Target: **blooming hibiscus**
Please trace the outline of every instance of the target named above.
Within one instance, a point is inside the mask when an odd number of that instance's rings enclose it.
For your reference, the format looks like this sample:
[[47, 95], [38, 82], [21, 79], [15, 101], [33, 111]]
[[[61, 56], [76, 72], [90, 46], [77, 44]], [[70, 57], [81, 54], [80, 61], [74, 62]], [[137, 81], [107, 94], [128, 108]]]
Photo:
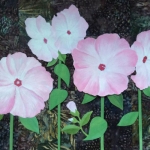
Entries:
[[30, 48], [33, 54], [35, 54], [38, 58], [38, 59], [42, 60], [47, 61], [47, 62], [52, 60], [52, 58], [56, 59], [58, 56], [58, 50], [55, 46], [55, 42], [56, 42], [53, 34], [52, 29], [50, 24], [46, 22], [44, 18], [40, 16], [36, 17], [38, 18], [27, 18], [25, 21], [27, 34], [32, 38], [28, 43], [28, 45]]
[[136, 40], [131, 47], [132, 49], [136, 51], [138, 57], [138, 61], [136, 65], [136, 75], [131, 76], [131, 78], [136, 84], [136, 86], [142, 90], [148, 87], [149, 85], [150, 87], [150, 30], [148, 31], [146, 31], [139, 34], [138, 35]]
[[77, 48], [73, 50], [72, 56], [73, 55], [75, 71], [74, 74], [74, 84], [77, 86], [78, 90], [92, 95], [107, 96], [105, 95], [119, 94], [126, 89], [127, 89], [128, 82], [128, 78], [127, 76], [131, 74], [135, 69], [135, 67], [137, 60], [137, 56], [135, 52], [136, 51], [131, 50], [129, 45], [127, 41], [124, 39], [120, 39], [120, 37], [116, 34], [105, 34], [100, 36], [96, 39], [90, 38], [88, 38], [79, 42]]
[[72, 5], [68, 8], [70, 9], [65, 9], [59, 13], [57, 13], [57, 17], [55, 16], [53, 17], [52, 22], [52, 26], [55, 32], [57, 39], [55, 44], [56, 46], [62, 54], [64, 54], [71, 53], [72, 51], [77, 45], [80, 40], [84, 39], [84, 38], [86, 35], [86, 31], [88, 27], [88, 25], [84, 18], [80, 16], [78, 9], [73, 5]]
[[41, 63], [34, 58], [32, 57], [28, 57], [24, 54], [20, 52], [18, 52], [14, 54], [10, 54], [6, 57], [3, 57], [0, 62], [0, 104], [1, 102], [0, 109], [0, 114], [5, 114], [10, 112], [11, 114], [19, 116], [26, 118], [27, 117], [33, 117], [39, 113], [44, 107], [45, 106], [44, 102], [49, 99], [49, 94], [51, 91], [53, 87], [53, 80], [51, 77], [50, 73], [46, 71], [44, 67], [41, 66]]

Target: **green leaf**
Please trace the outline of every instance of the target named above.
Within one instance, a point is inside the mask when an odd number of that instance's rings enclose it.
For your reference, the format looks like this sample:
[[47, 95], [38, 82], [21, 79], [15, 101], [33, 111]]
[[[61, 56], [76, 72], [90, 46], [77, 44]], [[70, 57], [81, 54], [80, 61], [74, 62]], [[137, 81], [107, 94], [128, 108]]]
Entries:
[[143, 90], [143, 91], [146, 96], [150, 96], [150, 87], [147, 88]]
[[34, 132], [39, 133], [39, 128], [38, 121], [36, 117], [30, 118], [25, 118], [19, 117], [19, 119], [22, 125], [26, 128]]
[[131, 112], [126, 114], [121, 118], [121, 119], [117, 126], [128, 126], [134, 124], [134, 123], [138, 117], [138, 112]]
[[56, 63], [58, 59], [54, 59], [50, 62], [48, 62], [47, 67], [53, 66], [55, 63], [56, 65]]
[[122, 94], [118, 95], [112, 95], [108, 96], [109, 101], [115, 106], [121, 109], [122, 111], [123, 109], [123, 98]]
[[3, 114], [0, 114], [0, 120], [2, 120], [4, 116]]
[[78, 110], [74, 111], [76, 112], [70, 112], [71, 115], [79, 117], [80, 114]]
[[92, 95], [86, 94], [85, 93], [82, 103], [83, 104], [90, 102], [96, 98], [97, 97]]
[[76, 134], [80, 129], [81, 128], [75, 125], [69, 125], [65, 126], [62, 130], [64, 132], [70, 134]]
[[91, 112], [88, 112], [82, 117], [81, 122], [81, 126], [82, 126], [86, 125], [89, 121], [92, 113], [93, 113], [93, 111], [89, 111]]
[[67, 98], [68, 94], [69, 93], [65, 90], [59, 89], [54, 89], [51, 93], [49, 99], [49, 109], [51, 110], [57, 106], [57, 105], [61, 103]]
[[87, 140], [93, 140], [99, 138], [104, 134], [106, 130], [108, 125], [107, 124], [106, 120], [101, 117], [96, 117], [94, 118], [93, 118], [90, 124], [89, 134], [84, 140], [84, 141]]
[[73, 116], [73, 120], [72, 123], [78, 123], [79, 121], [75, 118]]
[[69, 88], [70, 78], [70, 74], [69, 70], [66, 65], [62, 64], [57, 64], [54, 69], [54, 73], [62, 79], [67, 85]]
[[66, 60], [66, 54], [62, 54], [59, 52], [58, 51], [59, 54], [58, 59], [62, 61], [64, 64]]

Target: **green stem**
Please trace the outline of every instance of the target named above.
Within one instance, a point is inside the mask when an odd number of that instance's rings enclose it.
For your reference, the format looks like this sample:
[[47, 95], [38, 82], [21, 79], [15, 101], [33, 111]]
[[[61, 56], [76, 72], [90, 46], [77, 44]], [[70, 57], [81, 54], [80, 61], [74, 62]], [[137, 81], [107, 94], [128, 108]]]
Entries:
[[142, 134], [142, 103], [141, 96], [141, 92], [138, 88], [138, 104], [139, 118], [139, 150], [142, 150], [143, 149], [143, 145]]
[[[61, 104], [58, 104], [58, 150], [60, 150], [61, 144], [61, 131], [60, 127], [61, 123], [61, 114], [60, 116], [61, 112]], [[58, 77], [58, 89], [61, 89], [61, 79], [62, 78]], [[61, 62], [59, 59], [59, 64], [61, 64]]]
[[[104, 97], [101, 97], [101, 117], [104, 118]], [[101, 149], [99, 150], [104, 150], [104, 135], [102, 135], [100, 139], [100, 141]]]
[[81, 130], [83, 134], [84, 134], [87, 138], [88, 134], [86, 134], [86, 131], [85, 133], [82, 127], [80, 127]]
[[81, 119], [79, 115], [77, 117], [79, 121], [78, 122], [78, 123], [83, 134], [87, 137], [88, 135], [86, 132], [85, 133], [81, 125]]
[[60, 132], [61, 134], [60, 125], [60, 121], [61, 123], [60, 118], [61, 118], [60, 115], [60, 109], [61, 107], [59, 103], [58, 108], [58, 150], [60, 150], [61, 140], [60, 142], [61, 137]]
[[10, 135], [9, 139], [10, 137], [9, 142], [9, 150], [13, 150], [13, 127], [14, 117], [11, 113], [10, 115]]

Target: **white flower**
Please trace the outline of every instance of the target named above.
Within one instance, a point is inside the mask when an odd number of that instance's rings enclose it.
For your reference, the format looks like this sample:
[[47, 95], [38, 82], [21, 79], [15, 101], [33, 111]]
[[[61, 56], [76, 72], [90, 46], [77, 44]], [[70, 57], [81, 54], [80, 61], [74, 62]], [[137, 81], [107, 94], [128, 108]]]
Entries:
[[39, 60], [43, 60], [47, 62], [51, 61], [54, 57], [55, 60], [58, 56], [58, 50], [55, 46], [55, 42], [56, 42], [52, 32], [53, 32], [51, 27], [50, 23], [47, 23], [45, 19], [41, 16], [36, 17], [38, 18], [27, 18], [25, 21], [27, 34], [32, 38], [28, 43], [28, 45], [34, 55], [35, 54], [38, 58]]
[[73, 5], [71, 5], [68, 9], [64, 9], [64, 10], [58, 13], [57, 12], [57, 16], [54, 16], [52, 20], [52, 28], [54, 29], [57, 39], [55, 44], [56, 46], [62, 54], [64, 54], [71, 53], [72, 51], [77, 45], [80, 40], [84, 39], [84, 38], [86, 35], [86, 31], [88, 27], [88, 24], [83, 17], [81, 17], [77, 8]]
[[73, 118], [71, 118], [67, 120], [71, 121], [69, 122], [73, 122]]
[[75, 112], [77, 109], [76, 104], [72, 101], [71, 101], [66, 105], [67, 107], [70, 111], [75, 113]]

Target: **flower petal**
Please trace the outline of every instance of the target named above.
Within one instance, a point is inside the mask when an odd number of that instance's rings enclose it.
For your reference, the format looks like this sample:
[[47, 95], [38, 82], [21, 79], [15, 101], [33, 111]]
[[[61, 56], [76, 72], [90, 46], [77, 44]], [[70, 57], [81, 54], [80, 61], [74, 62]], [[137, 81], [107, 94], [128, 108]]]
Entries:
[[53, 17], [52, 22], [52, 27], [55, 31], [56, 36], [58, 37], [62, 35], [67, 34], [67, 30], [68, 30], [67, 26], [67, 22], [65, 16], [63, 14], [59, 13], [58, 12], [57, 17], [55, 16]]
[[98, 94], [99, 96], [103, 96], [117, 94], [117, 95], [121, 93], [122, 92], [127, 89], [128, 84], [128, 80], [127, 76], [120, 74], [116, 73], [112, 73], [108, 74], [106, 72], [105, 76], [101, 77], [100, 75], [99, 80], [100, 89]]
[[66, 105], [68, 109], [72, 112], [75, 112], [77, 109], [76, 105], [74, 101], [70, 101], [70, 102], [66, 104], [68, 105]]
[[14, 78], [11, 74], [8, 68], [6, 60], [8, 58], [4, 57], [3, 57], [0, 62], [0, 86], [4, 86], [12, 84], [14, 82]]
[[[64, 15], [67, 19], [66, 22], [67, 20], [67, 24], [68, 26], [73, 28], [75, 25], [76, 27], [80, 18], [80, 15], [78, 9], [73, 5], [71, 5], [68, 9], [64, 9], [63, 11], [59, 12]], [[59, 16], [59, 13], [58, 14]]]
[[44, 101], [48, 100], [49, 96], [50, 93], [53, 87], [53, 79], [51, 77], [50, 73], [46, 71], [44, 67], [37, 67], [35, 68], [34, 68], [28, 71], [24, 78], [22, 85], [24, 87], [29, 90], [33, 92], [37, 95]]
[[36, 18], [28, 18], [25, 20], [26, 30], [27, 34], [31, 37], [30, 38], [38, 39], [41, 38], [41, 35], [37, 27], [36, 22]]
[[76, 41], [75, 41], [66, 34], [67, 35], [60, 36], [57, 40], [55, 44], [55, 46], [58, 48], [56, 49], [60, 49], [58, 50], [63, 54], [67, 54], [71, 53], [71, 51], [75, 48], [77, 44]]
[[125, 39], [120, 39], [120, 37], [116, 34], [104, 34], [102, 35], [97, 38], [96, 45], [96, 50], [98, 53], [99, 57], [100, 57], [102, 62], [105, 63], [110, 60], [110, 58], [114, 56], [118, 53], [122, 51], [122, 50], [129, 49], [130, 47], [128, 43]]
[[46, 44], [40, 40], [37, 40], [31, 39], [28, 44], [28, 45], [32, 51], [34, 55], [35, 54], [38, 58], [40, 60], [42, 60], [47, 61], [47, 62], [52, 60], [52, 56], [50, 50], [48, 49], [47, 44]]
[[41, 51], [42, 45], [45, 43], [41, 40], [43, 39], [34, 40], [36, 39], [31, 39], [28, 43], [29, 48], [31, 49], [32, 53], [36, 55], [37, 53], [37, 55], [41, 54]]
[[143, 43], [141, 43], [137, 41], [135, 41], [131, 47], [136, 53], [138, 57], [138, 61], [136, 66], [143, 64], [143, 59], [145, 55], [144, 52], [144, 48], [142, 44]]
[[[75, 84], [79, 91], [83, 91], [83, 92], [91, 94], [96, 96], [98, 94], [99, 88], [99, 82], [98, 84], [99, 78], [99, 73], [98, 75], [99, 71], [98, 68], [94, 69], [90, 68], [85, 68], [83, 69], [75, 69], [74, 75], [73, 76], [74, 80], [74, 84]], [[83, 75], [84, 73], [84, 77], [83, 79]]]
[[57, 38], [55, 45], [59, 51], [63, 54], [71, 53], [71, 52], [73, 49], [77, 44], [78, 43], [74, 43], [77, 41], [72, 40], [72, 35], [68, 35], [67, 32], [69, 30], [68, 28], [66, 19], [64, 15], [60, 13], [58, 13], [56, 18], [55, 15], [52, 21], [52, 25], [55, 31], [55, 34]]
[[[84, 91], [82, 92], [88, 93], [95, 96], [97, 95], [102, 96], [110, 95], [115, 94], [119, 94], [124, 91], [127, 87], [128, 82], [128, 78], [121, 74], [111, 73], [104, 72], [99, 75], [95, 72], [92, 70], [84, 69], [84, 71], [82, 70], [75, 70], [74, 75], [74, 83], [78, 88], [79, 91]], [[84, 78], [81, 78], [82, 75], [83, 77], [83, 71], [84, 73]]]
[[86, 30], [87, 30], [89, 26], [87, 22], [86, 22], [84, 18], [80, 17], [80, 19], [78, 21], [76, 27], [75, 24], [73, 28], [72, 26], [72, 29], [70, 25], [71, 31], [71, 33], [74, 38], [76, 41], [80, 41], [80, 40], [84, 39], [84, 38], [86, 35]]
[[88, 38], [85, 40], [83, 40], [78, 43], [77, 49], [74, 49], [73, 53], [72, 51], [72, 55], [74, 60], [74, 64], [75, 68], [79, 69], [80, 68], [85, 68], [93, 66], [96, 66], [98, 69], [99, 63], [99, 58], [97, 52], [95, 50], [95, 44], [96, 40], [92, 38]]
[[150, 87], [150, 76], [148, 76], [150, 73], [148, 75], [148, 69], [147, 71], [146, 65], [143, 64], [143, 65], [137, 67], [136, 70], [136, 75], [132, 75], [131, 78], [135, 83], [138, 88], [140, 88], [140, 90], [142, 90], [148, 87], [149, 85]]
[[7, 57], [7, 61], [6, 59], [7, 63], [7, 66], [12, 76], [17, 76], [18, 75], [18, 71], [24, 63], [26, 61], [27, 57], [26, 55], [20, 52], [16, 53], [12, 55], [10, 53]]
[[13, 108], [10, 113], [17, 116], [19, 115], [21, 117], [25, 118], [29, 117], [30, 118], [36, 116], [39, 112], [40, 114], [41, 109], [43, 109], [45, 105], [41, 97], [40, 97], [33, 92], [23, 87], [18, 87], [20, 88], [16, 88], [16, 90], [15, 103]]
[[51, 34], [51, 28], [50, 23], [47, 23], [43, 17], [39, 15], [36, 19], [36, 21], [37, 27], [40, 32], [44, 38], [48, 38]]
[[[48, 41], [47, 46], [51, 54], [49, 54], [53, 57], [52, 58], [56, 59], [58, 56], [58, 47], [57, 49], [55, 45], [56, 39], [55, 38], [51, 36], [51, 37], [48, 38]], [[51, 61], [50, 58], [49, 61]]]
[[149, 52], [150, 46], [150, 29], [149, 31], [145, 31], [140, 33], [140, 34], [137, 35], [137, 40], [135, 41], [137, 41], [143, 45], [144, 47], [144, 54], [146, 55], [150, 54], [150, 50]]
[[138, 59], [136, 54], [135, 51], [131, 50], [124, 50], [122, 51], [113, 57], [112, 56], [111, 61], [109, 61], [106, 67], [106, 69], [108, 72], [119, 73], [125, 75], [129, 75], [134, 72], [137, 61], [137, 59]]
[[5, 114], [9, 113], [14, 105], [15, 101], [15, 87], [12, 83], [11, 85], [5, 86], [0, 86], [0, 114]]
[[23, 79], [25, 74], [26, 74], [26, 72], [35, 67], [40, 66], [41, 66], [41, 63], [34, 58], [32, 57], [28, 58], [24, 53], [18, 52], [16, 53], [15, 53], [11, 55], [9, 54], [7, 58], [7, 67], [9, 70], [11, 74], [12, 77], [13, 75], [13, 80], [16, 80], [14, 79], [19, 78], [21, 80]]
[[84, 38], [86, 35], [86, 31], [88, 27], [88, 24], [83, 17], [81, 17], [79, 13], [78, 8], [73, 5], [72, 5], [68, 8], [70, 9], [65, 9], [61, 12], [60, 13], [64, 15], [66, 17], [67, 27], [68, 25], [68, 30], [72, 31], [71, 32], [71, 34], [75, 35], [74, 38], [76, 37], [77, 38], [80, 40]]

